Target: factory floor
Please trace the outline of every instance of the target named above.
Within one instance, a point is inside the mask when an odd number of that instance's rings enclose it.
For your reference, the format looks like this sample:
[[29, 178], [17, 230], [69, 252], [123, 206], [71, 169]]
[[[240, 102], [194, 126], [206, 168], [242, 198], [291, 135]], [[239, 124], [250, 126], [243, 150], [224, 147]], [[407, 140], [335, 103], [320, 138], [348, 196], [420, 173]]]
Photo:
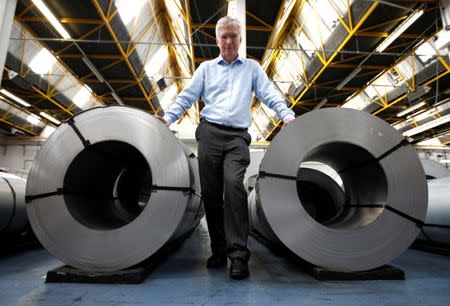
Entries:
[[391, 264], [405, 270], [406, 281], [369, 281], [321, 282], [304, 273], [298, 266], [270, 252], [267, 248], [250, 238], [249, 243], [252, 253], [250, 262], [251, 276], [248, 280], [238, 281], [229, 279], [226, 268], [211, 270], [205, 269], [205, 262], [209, 254], [209, 240], [204, 220], [179, 249], [153, 271], [142, 284], [136, 285], [53, 284], [45, 284], [46, 272], [63, 264], [43, 249], [35, 249], [11, 255], [0, 257], [0, 305], [59, 305], [183, 305], [187, 304], [200, 305], [367, 305], [449, 305], [450, 297], [450, 261], [448, 257], [413, 250], [409, 250]]

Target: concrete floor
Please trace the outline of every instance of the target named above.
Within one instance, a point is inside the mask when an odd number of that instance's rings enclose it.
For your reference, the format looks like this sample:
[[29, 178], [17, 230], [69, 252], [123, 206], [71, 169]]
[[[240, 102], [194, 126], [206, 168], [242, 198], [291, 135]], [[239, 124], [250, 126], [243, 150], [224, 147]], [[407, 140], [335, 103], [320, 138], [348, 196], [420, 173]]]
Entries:
[[413, 250], [409, 250], [392, 263], [406, 272], [406, 281], [319, 282], [303, 272], [298, 266], [274, 254], [253, 239], [248, 242], [253, 252], [250, 263], [251, 277], [243, 281], [230, 280], [226, 268], [211, 271], [205, 268], [205, 262], [209, 254], [208, 244], [209, 240], [204, 221], [187, 241], [173, 254], [150, 274], [143, 284], [135, 285], [49, 284], [44, 283], [46, 272], [63, 264], [42, 249], [32, 250], [18, 254], [0, 258], [0, 305], [140, 305], [184, 305], [188, 304], [201, 305], [346, 305], [450, 305], [450, 259], [446, 257]]

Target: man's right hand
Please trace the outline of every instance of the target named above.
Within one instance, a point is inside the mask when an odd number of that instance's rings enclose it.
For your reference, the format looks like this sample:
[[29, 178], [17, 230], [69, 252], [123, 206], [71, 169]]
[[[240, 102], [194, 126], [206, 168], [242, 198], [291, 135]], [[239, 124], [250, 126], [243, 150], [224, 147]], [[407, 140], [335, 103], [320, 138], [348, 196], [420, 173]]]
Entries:
[[169, 126], [167, 121], [162, 117], [157, 115], [155, 115], [156, 118], [164, 124], [164, 125]]

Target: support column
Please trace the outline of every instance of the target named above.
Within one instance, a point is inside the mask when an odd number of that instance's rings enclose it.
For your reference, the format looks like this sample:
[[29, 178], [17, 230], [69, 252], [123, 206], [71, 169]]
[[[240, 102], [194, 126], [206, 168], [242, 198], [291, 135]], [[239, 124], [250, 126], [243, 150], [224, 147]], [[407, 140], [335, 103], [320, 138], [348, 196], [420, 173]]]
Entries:
[[239, 55], [243, 57], [246, 57], [246, 0], [230, 0], [228, 6], [228, 15], [234, 18], [236, 18], [241, 22], [242, 30], [242, 42], [239, 49]]
[[[4, 68], [10, 37], [15, 11], [17, 0], [10, 0], [6, 1], [0, 1], [0, 66], [2, 73]], [[1, 85], [1, 78], [0, 83]]]

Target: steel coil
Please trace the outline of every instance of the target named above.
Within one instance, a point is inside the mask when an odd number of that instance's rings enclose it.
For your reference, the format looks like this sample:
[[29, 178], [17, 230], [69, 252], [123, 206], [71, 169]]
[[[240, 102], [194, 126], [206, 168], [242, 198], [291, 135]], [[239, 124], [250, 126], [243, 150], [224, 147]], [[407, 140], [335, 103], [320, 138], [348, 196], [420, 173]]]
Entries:
[[418, 239], [428, 241], [428, 239], [432, 242], [444, 244], [450, 244], [450, 177], [443, 178], [439, 178], [428, 181], [428, 208], [425, 220], [425, 225], [422, 229], [426, 236], [422, 235], [419, 235]]
[[28, 222], [25, 203], [25, 192], [26, 180], [17, 176], [8, 173], [0, 172], [0, 233], [6, 234], [11, 233], [19, 233], [27, 228]]
[[195, 156], [182, 146], [170, 130], [154, 117], [142, 111], [127, 107], [113, 106], [88, 110], [73, 117], [59, 127], [47, 140], [37, 155], [29, 175], [26, 190], [28, 204], [27, 208], [29, 219], [37, 237], [49, 252], [68, 265], [86, 271], [116, 271], [139, 263], [148, 258], [164, 246], [180, 238], [197, 224], [203, 213], [199, 197], [200, 189]]
[[[349, 109], [333, 109], [329, 108], [308, 113], [300, 117], [279, 132], [267, 150], [261, 163], [257, 197], [259, 201], [258, 215], [265, 219], [264, 223], [268, 226], [277, 239], [298, 256], [310, 263], [334, 271], [362, 271], [378, 267], [390, 262], [406, 250], [418, 235], [419, 227], [415, 224], [424, 220], [427, 208], [427, 186], [424, 172], [416, 153], [397, 131], [385, 122], [367, 113]], [[340, 176], [343, 181], [346, 199], [345, 207], [327, 222], [318, 221], [308, 214], [297, 193], [296, 178], [299, 165], [308, 161], [321, 162], [333, 168]]]
[[450, 171], [446, 168], [437, 162], [429, 159], [421, 158], [420, 160], [424, 169], [427, 179], [433, 179], [446, 177], [450, 177]]

